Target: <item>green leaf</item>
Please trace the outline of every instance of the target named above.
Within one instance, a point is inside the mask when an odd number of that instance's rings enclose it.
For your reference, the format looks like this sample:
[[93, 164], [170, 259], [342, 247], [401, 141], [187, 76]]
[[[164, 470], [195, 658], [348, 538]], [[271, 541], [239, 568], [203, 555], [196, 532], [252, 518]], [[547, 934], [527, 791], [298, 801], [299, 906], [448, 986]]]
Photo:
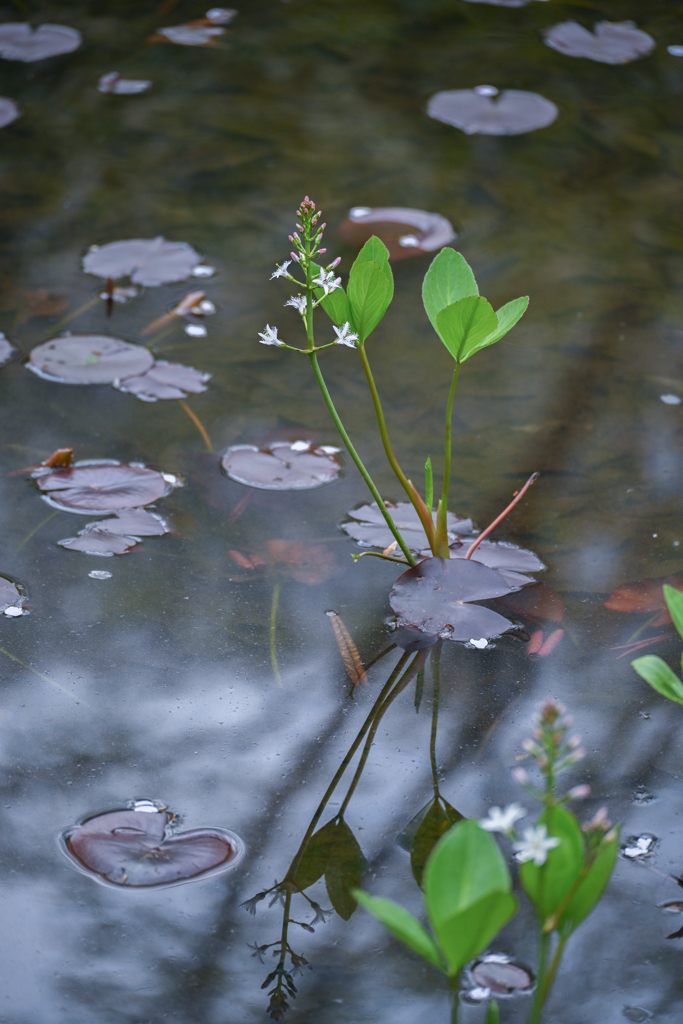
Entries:
[[667, 606], [679, 635], [683, 638], [683, 593], [675, 588], [665, 584], [663, 587], [663, 591]]
[[463, 816], [458, 811], [445, 801], [443, 808], [438, 800], [434, 799], [429, 804], [415, 835], [410, 851], [411, 857], [411, 868], [417, 884], [422, 886], [424, 869], [429, 856], [442, 835], [456, 822], [463, 820]]
[[528, 295], [511, 301], [496, 312], [498, 327], [493, 333], [485, 338], [476, 348], [469, 352], [467, 358], [476, 352], [495, 343], [505, 336], [520, 319], [528, 307], [529, 301]]
[[438, 943], [444, 954], [449, 965], [449, 975], [456, 976], [467, 963], [484, 950], [502, 927], [513, 915], [517, 908], [517, 900], [508, 892], [491, 892], [487, 896], [455, 915], [441, 922], [435, 930]]
[[618, 853], [619, 838], [617, 834], [614, 839], [603, 845], [595, 860], [561, 915], [559, 919], [559, 927], [565, 935], [569, 935], [593, 909], [599, 900], [606, 887], [612, 873]]
[[478, 296], [470, 296], [459, 300], [444, 308], [436, 317], [436, 330], [449, 352], [458, 363], [463, 362], [478, 349], [488, 336], [496, 330], [498, 322], [495, 313], [486, 299]]
[[349, 278], [348, 295], [355, 330], [358, 334], [360, 343], [364, 342], [382, 319], [391, 301], [393, 294], [393, 281], [388, 279], [381, 266], [372, 261], [354, 264]]
[[348, 920], [356, 909], [357, 903], [350, 890], [358, 888], [367, 867], [367, 863], [358, 843], [349, 826], [343, 819], [336, 821], [335, 837], [325, 872], [325, 881], [328, 895], [335, 910], [344, 920]]
[[294, 883], [299, 889], [304, 890], [321, 878], [325, 872], [329, 860], [338, 840], [337, 824], [334, 819], [328, 822], [311, 837], [293, 879]]
[[372, 896], [356, 888], [352, 894], [358, 902], [382, 923], [396, 937], [402, 941], [410, 948], [445, 973], [444, 966], [436, 946], [424, 927], [411, 913], [398, 904], [388, 899]]
[[425, 503], [427, 507], [431, 512], [433, 505], [433, 496], [434, 492], [433, 479], [433, 474], [431, 461], [431, 457], [428, 457], [425, 466]]
[[539, 867], [532, 860], [522, 864], [520, 868], [520, 877], [523, 887], [532, 902], [541, 923], [555, 913], [577, 878], [583, 866], [585, 847], [581, 829], [575, 816], [562, 807], [552, 807], [545, 810], [538, 819], [538, 824], [546, 824], [548, 837], [558, 837], [562, 840], [558, 846], [548, 851], [547, 861]]
[[428, 916], [436, 933], [442, 923], [462, 912], [494, 892], [509, 892], [511, 883], [508, 868], [497, 844], [490, 834], [481, 829], [475, 820], [464, 820], [452, 827], [438, 842], [427, 863], [424, 875], [424, 890]]
[[462, 255], [449, 247], [443, 249], [434, 259], [425, 277], [422, 290], [424, 307], [432, 325], [437, 332], [436, 320], [438, 313], [461, 298], [478, 295], [478, 287], [471, 269]]
[[631, 662], [631, 667], [659, 693], [670, 700], [683, 705], [683, 685], [671, 668], [658, 656], [651, 655], [641, 657]]
[[389, 264], [389, 251], [382, 241], [376, 236], [372, 236], [364, 245], [358, 254], [351, 269], [352, 274], [355, 268], [365, 262], [374, 262], [378, 264], [387, 278], [391, 283], [393, 292], [393, 276]]

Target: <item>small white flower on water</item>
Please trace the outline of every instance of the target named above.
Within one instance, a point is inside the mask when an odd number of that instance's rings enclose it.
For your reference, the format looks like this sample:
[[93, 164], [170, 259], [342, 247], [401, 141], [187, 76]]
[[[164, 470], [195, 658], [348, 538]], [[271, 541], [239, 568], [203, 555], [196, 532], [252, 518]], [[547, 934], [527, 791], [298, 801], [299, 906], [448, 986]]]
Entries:
[[470, 639], [469, 643], [474, 647], [478, 649], [482, 649], [486, 648], [488, 644], [488, 640], [485, 638], [478, 639]]
[[513, 846], [516, 852], [516, 859], [522, 863], [532, 860], [538, 867], [546, 863], [548, 851], [558, 846], [562, 840], [557, 837], [547, 837], [547, 829], [545, 825], [541, 825], [525, 829], [522, 835], [522, 840], [515, 842]]
[[267, 326], [264, 332], [259, 332], [259, 339], [262, 344], [280, 346], [285, 344], [278, 337], [277, 332], [277, 328], [267, 325]]
[[288, 272], [287, 269], [292, 261], [291, 260], [285, 261], [282, 265], [278, 265], [276, 270], [271, 276], [271, 280], [275, 278], [287, 276]]
[[305, 296], [292, 296], [284, 305], [293, 307], [303, 316], [305, 315], [307, 303], [307, 300]]
[[500, 807], [496, 806], [490, 808], [488, 818], [480, 820], [479, 824], [482, 829], [489, 832], [494, 832], [509, 833], [513, 828], [515, 823], [526, 815], [526, 809], [516, 803], [512, 803], [503, 810]]
[[337, 336], [336, 344], [344, 345], [352, 348], [356, 347], [355, 343], [358, 341], [358, 334], [350, 332], [350, 323], [346, 322], [342, 327], [333, 326], [333, 330]]
[[314, 279], [312, 283], [320, 287], [321, 287], [326, 295], [333, 291], [341, 286], [341, 278], [336, 278], [333, 271], [326, 272], [322, 267], [319, 272], [318, 278]]

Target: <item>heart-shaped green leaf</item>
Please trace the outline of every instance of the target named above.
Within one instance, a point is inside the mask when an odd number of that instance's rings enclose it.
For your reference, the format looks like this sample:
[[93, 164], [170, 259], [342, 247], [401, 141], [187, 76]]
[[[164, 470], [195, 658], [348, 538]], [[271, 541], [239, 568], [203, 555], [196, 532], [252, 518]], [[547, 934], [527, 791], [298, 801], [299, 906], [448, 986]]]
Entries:
[[436, 321], [438, 313], [461, 298], [478, 295], [478, 287], [471, 268], [462, 255], [447, 246], [433, 260], [423, 282], [423, 302], [428, 316], [434, 328], [438, 332]]
[[548, 837], [560, 837], [561, 843], [549, 851], [545, 863], [539, 866], [530, 860], [520, 866], [520, 880], [542, 923], [555, 913], [577, 879], [583, 866], [585, 847], [581, 829], [575, 816], [562, 807], [552, 807], [545, 810], [538, 819], [538, 824], [546, 825]]
[[365, 262], [374, 262], [378, 264], [387, 278], [392, 284], [393, 289], [393, 278], [389, 263], [389, 251], [382, 241], [377, 236], [373, 236], [367, 240], [358, 254], [351, 269], [352, 274], [355, 267], [360, 265]]
[[631, 667], [659, 693], [670, 700], [683, 705], [683, 685], [671, 668], [658, 656], [651, 655], [641, 657], [631, 662]]
[[354, 264], [349, 278], [348, 293], [354, 327], [359, 336], [359, 340], [362, 344], [383, 318], [393, 296], [393, 281], [387, 277], [382, 267], [373, 261]]
[[447, 349], [458, 363], [462, 363], [481, 347], [486, 338], [498, 328], [498, 321], [492, 308], [485, 298], [476, 296], [462, 298], [441, 310], [436, 317], [436, 330]]
[[373, 896], [356, 889], [352, 894], [359, 903], [385, 925], [392, 934], [440, 970], [445, 973], [443, 962], [433, 941], [418, 919], [403, 907], [388, 899]]
[[603, 844], [598, 855], [559, 918], [559, 929], [566, 935], [570, 934], [592, 910], [599, 900], [611, 876], [618, 853], [619, 840], [618, 834], [610, 841]]
[[438, 943], [449, 965], [449, 975], [456, 976], [467, 963], [483, 951], [503, 926], [513, 915], [517, 908], [517, 900], [508, 892], [492, 892], [480, 900], [453, 916], [441, 922], [435, 930]]

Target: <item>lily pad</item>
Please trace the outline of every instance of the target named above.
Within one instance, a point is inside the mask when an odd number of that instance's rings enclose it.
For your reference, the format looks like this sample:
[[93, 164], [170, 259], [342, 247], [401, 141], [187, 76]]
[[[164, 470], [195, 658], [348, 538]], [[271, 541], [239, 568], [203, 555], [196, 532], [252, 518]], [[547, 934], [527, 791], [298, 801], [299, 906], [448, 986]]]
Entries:
[[[394, 539], [377, 505], [373, 503], [363, 505], [349, 512], [351, 520], [341, 524], [341, 529], [363, 546], [385, 549], [393, 543]], [[402, 502], [388, 506], [391, 516], [410, 549], [415, 552], [422, 551], [428, 543], [426, 535], [414, 507], [409, 502]], [[449, 512], [447, 518], [447, 525], [449, 544], [455, 543], [458, 539], [458, 535], [472, 534], [473, 526], [471, 519], [462, 519]], [[433, 513], [434, 522], [437, 514]], [[471, 537], [470, 542], [475, 538]]]
[[206, 382], [210, 379], [211, 374], [180, 364], [173, 364], [163, 361], [157, 361], [144, 374], [126, 377], [114, 384], [119, 390], [133, 394], [142, 401], [155, 402], [160, 399], [183, 399], [189, 393], [200, 393], [206, 390]]
[[527, 991], [532, 987], [534, 979], [530, 971], [526, 968], [511, 961], [504, 955], [491, 954], [477, 961], [472, 967], [470, 972], [473, 980], [479, 987], [490, 989], [492, 993], [509, 995], [516, 991]]
[[502, 634], [512, 627], [512, 623], [497, 612], [469, 602], [504, 596], [513, 589], [498, 571], [471, 560], [432, 558], [426, 559], [404, 573], [397, 580], [390, 594], [390, 604], [397, 617], [398, 627], [412, 627], [429, 634], [456, 641], [466, 642], [473, 638], [488, 638]]
[[395, 261], [442, 248], [456, 237], [453, 227], [447, 219], [441, 215], [416, 209], [398, 207], [378, 208], [354, 207], [349, 213], [349, 218], [340, 225], [339, 232], [346, 243], [360, 247], [374, 234], [388, 247], [390, 260]]
[[39, 345], [32, 350], [27, 367], [42, 378], [62, 383], [75, 384], [97, 384], [112, 383], [118, 379], [143, 374], [154, 365], [154, 358], [148, 349], [138, 345], [134, 345], [117, 338], [99, 335], [76, 335], [66, 334]]
[[320, 487], [336, 479], [342, 467], [336, 456], [339, 450], [331, 446], [319, 446], [310, 441], [298, 440], [293, 442], [275, 442], [267, 448], [259, 448], [254, 445], [235, 445], [228, 449], [221, 460], [221, 467], [231, 479], [254, 488], [272, 490], [299, 490]]
[[13, 100], [4, 97], [0, 97], [0, 127], [3, 127], [12, 122], [20, 116], [20, 112], [16, 104]]
[[543, 33], [546, 45], [562, 53], [575, 57], [582, 57], [609, 64], [620, 64], [632, 61], [650, 53], [656, 45], [655, 41], [650, 35], [639, 29], [630, 21], [615, 23], [604, 21], [595, 24], [593, 33], [574, 21], [567, 21], [545, 29]]
[[[522, 586], [530, 582], [529, 578], [519, 574], [540, 571], [546, 568], [534, 553], [504, 542], [482, 541], [472, 554], [471, 560], [485, 565], [497, 570], [511, 587]], [[464, 559], [474, 538], [466, 538], [461, 546], [451, 546], [451, 559]], [[424, 552], [428, 555], [432, 552]]]
[[4, 335], [0, 333], [0, 365], [1, 365], [8, 361], [15, 349], [7, 340]]
[[155, 35], [175, 44], [194, 46], [202, 46], [211, 45], [216, 37], [224, 34], [225, 30], [221, 27], [209, 25], [194, 25], [189, 24], [173, 26], [157, 29]]
[[33, 30], [29, 23], [10, 23], [0, 24], [0, 57], [9, 60], [31, 62], [74, 51], [81, 45], [82, 39], [81, 33], [67, 26], [44, 24]]
[[536, 93], [517, 90], [506, 90], [496, 98], [497, 91], [491, 87], [484, 86], [473, 89], [452, 90], [435, 93], [429, 101], [427, 111], [430, 117], [455, 126], [468, 134], [511, 135], [524, 133], [546, 127], [557, 118], [559, 111], [555, 104]]
[[94, 512], [116, 512], [140, 507], [151, 503], [164, 496], [175, 481], [173, 477], [137, 464], [128, 464], [105, 460], [83, 460], [75, 463], [67, 469], [46, 472], [40, 469], [33, 477], [41, 491], [45, 492], [44, 497], [53, 507], [82, 514]]
[[201, 262], [201, 258], [190, 245], [182, 242], [169, 242], [160, 236], [154, 239], [134, 239], [109, 243], [102, 246], [92, 246], [83, 260], [83, 271], [105, 279], [111, 278], [115, 280], [129, 275], [133, 283], [145, 286], [154, 286], [184, 280], [192, 275], [193, 271]]
[[22, 614], [22, 608], [26, 598], [22, 595], [14, 582], [4, 577], [0, 576], [0, 613], [4, 613], [8, 617], [17, 617]]
[[201, 828], [175, 833], [169, 827], [173, 817], [168, 811], [151, 805], [144, 810], [119, 810], [98, 815], [87, 820], [75, 828], [65, 830], [61, 836], [68, 859], [81, 871], [98, 881], [129, 887], [167, 886], [221, 872], [236, 866], [243, 856], [243, 843], [233, 832], [218, 828]]
[[137, 538], [113, 533], [101, 527], [82, 530], [78, 536], [68, 538], [58, 541], [58, 545], [70, 550], [78, 551], [86, 554], [106, 557], [128, 553], [138, 542]]
[[135, 546], [143, 536], [159, 536], [168, 532], [168, 528], [162, 517], [138, 508], [124, 511], [113, 518], [90, 523], [76, 536], [56, 542], [61, 546], [70, 550], [80, 551], [91, 555], [108, 556], [125, 553]]
[[127, 95], [138, 94], [145, 91], [152, 86], [152, 82], [148, 80], [137, 80], [125, 78], [119, 75], [117, 71], [100, 76], [97, 87], [100, 92], [107, 93], [112, 93], [120, 95]]

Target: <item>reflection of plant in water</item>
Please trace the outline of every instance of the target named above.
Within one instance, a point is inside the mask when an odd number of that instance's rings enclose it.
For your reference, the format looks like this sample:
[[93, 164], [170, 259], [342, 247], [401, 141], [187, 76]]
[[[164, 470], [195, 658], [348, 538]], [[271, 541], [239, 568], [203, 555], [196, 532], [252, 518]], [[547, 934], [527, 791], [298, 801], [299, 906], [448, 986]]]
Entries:
[[[533, 905], [539, 924], [539, 950], [536, 991], [528, 1024], [538, 1024], [568, 938], [597, 903], [611, 875], [617, 853], [618, 835], [606, 819], [606, 811], [601, 811], [583, 828], [566, 806], [568, 801], [587, 795], [588, 787], [578, 786], [561, 795], [557, 787], [557, 776], [584, 756], [578, 738], [568, 736], [570, 723], [559, 706], [549, 702], [541, 711], [534, 734], [525, 744], [528, 753], [537, 763], [543, 777], [543, 788], [537, 788], [522, 768], [515, 775], [526, 791], [545, 806], [535, 826], [525, 828], [520, 838], [514, 825], [527, 812], [517, 804], [493, 808], [482, 822], [468, 820], [457, 823], [441, 839], [428, 859], [424, 873], [425, 906], [434, 938], [415, 917], [395, 902], [356, 891], [357, 899], [396, 936], [449, 977], [454, 991], [452, 1021], [457, 1020], [460, 974], [468, 962], [483, 952], [517, 908], [507, 865], [491, 834], [498, 831], [511, 839], [520, 870], [520, 882]], [[488, 1020], [498, 1020], [498, 1008], [491, 1006]]]

